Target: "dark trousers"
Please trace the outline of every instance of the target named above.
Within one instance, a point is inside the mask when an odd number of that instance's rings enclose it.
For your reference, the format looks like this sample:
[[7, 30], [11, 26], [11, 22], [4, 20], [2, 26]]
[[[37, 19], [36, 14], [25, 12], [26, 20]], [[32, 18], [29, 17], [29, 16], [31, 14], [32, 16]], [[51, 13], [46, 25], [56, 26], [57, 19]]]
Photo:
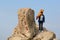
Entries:
[[40, 23], [39, 21], [39, 30], [42, 31], [43, 29], [43, 23]]

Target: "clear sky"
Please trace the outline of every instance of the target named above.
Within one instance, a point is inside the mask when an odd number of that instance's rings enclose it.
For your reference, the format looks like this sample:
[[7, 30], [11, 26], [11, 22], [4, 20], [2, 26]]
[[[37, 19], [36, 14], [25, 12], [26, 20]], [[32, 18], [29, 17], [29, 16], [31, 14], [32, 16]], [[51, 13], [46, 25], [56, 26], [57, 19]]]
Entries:
[[[54, 32], [56, 35], [58, 39], [60, 36], [60, 17], [59, 19], [60, 15], [60, 0], [0, 0], [0, 40], [7, 40], [7, 36], [8, 37], [11, 35], [12, 31], [16, 26], [18, 22], [18, 17], [17, 12], [19, 8], [30, 8], [34, 10], [35, 12], [35, 18], [37, 14], [41, 8], [45, 10], [44, 13], [44, 14], [46, 18], [46, 22], [45, 20], [44, 27], [45, 27], [49, 30]], [[37, 24], [37, 21], [36, 22]]]

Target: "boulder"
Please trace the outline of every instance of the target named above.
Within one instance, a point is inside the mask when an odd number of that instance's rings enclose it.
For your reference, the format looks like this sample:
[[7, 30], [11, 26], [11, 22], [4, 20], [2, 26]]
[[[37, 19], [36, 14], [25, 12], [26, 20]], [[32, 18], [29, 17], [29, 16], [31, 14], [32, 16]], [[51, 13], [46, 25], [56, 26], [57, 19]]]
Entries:
[[38, 34], [32, 39], [35, 40], [55, 40], [56, 36], [55, 33], [48, 31], [41, 31], [43, 32], [38, 32]]
[[[23, 35], [25, 39], [26, 36], [26, 39], [29, 39], [33, 37], [36, 33], [36, 26], [34, 16], [34, 10], [33, 10], [29, 8], [21, 8], [23, 9], [19, 9], [18, 14], [18, 24], [14, 30], [12, 34], [14, 36], [13, 40], [15, 38], [16, 38], [15, 36], [19, 35], [18, 36], [19, 36]], [[20, 37], [16, 37], [18, 38]], [[22, 39], [23, 39], [23, 38], [22, 37]]]
[[19, 9], [18, 14], [18, 23], [16, 27], [14, 29], [11, 36], [7, 38], [9, 39], [6, 40], [56, 40], [56, 36], [55, 33], [52, 32], [47, 30], [46, 28], [43, 28], [43, 31], [39, 31], [38, 26], [35, 22], [34, 15], [34, 10], [33, 10], [30, 8], [21, 8], [23, 9]]

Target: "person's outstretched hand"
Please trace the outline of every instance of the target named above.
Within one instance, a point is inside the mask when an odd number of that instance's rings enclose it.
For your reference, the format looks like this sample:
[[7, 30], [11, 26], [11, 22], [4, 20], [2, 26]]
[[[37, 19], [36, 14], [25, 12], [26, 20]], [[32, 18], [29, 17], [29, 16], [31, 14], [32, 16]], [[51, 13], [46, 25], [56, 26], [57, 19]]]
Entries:
[[38, 16], [36, 16], [36, 21], [38, 18]]

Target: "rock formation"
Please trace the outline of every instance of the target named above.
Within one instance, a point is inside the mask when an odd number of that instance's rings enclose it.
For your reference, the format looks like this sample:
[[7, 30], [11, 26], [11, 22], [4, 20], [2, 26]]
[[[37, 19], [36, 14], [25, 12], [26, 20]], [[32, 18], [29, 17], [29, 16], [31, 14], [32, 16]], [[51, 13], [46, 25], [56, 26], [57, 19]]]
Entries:
[[39, 32], [38, 27], [36, 25], [34, 17], [34, 10], [33, 10], [29, 8], [23, 8], [19, 10], [18, 13], [18, 24], [14, 30], [13, 31], [12, 36], [9, 37], [8, 40], [55, 40], [56, 36], [54, 33], [49, 31], [44, 28], [44, 31], [43, 32]]

